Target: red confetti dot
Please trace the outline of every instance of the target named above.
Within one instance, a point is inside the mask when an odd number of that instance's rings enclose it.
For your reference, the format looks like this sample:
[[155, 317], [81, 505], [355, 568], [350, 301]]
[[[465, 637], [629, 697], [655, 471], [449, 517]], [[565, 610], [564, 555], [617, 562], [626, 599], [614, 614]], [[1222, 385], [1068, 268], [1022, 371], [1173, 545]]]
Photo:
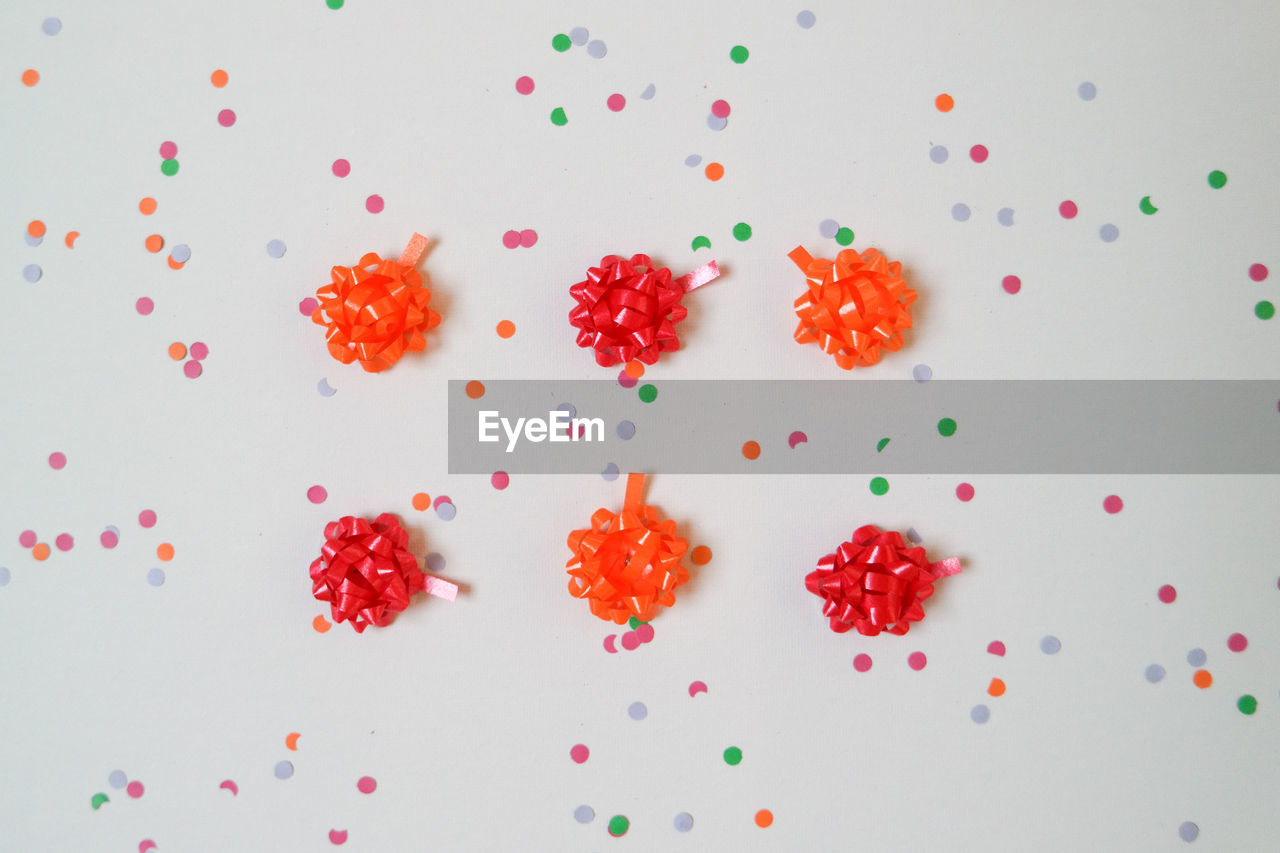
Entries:
[[1260, 282], [1266, 279], [1268, 275], [1268, 268], [1264, 265], [1260, 263], [1255, 263], [1250, 266], [1249, 271], [1249, 277], [1256, 282]]
[[1237, 652], [1242, 652], [1247, 648], [1248, 642], [1246, 637], [1240, 633], [1233, 633], [1228, 637], [1227, 644], [1230, 651]]
[[223, 109], [218, 114], [217, 120], [220, 125], [224, 127], [230, 127], [234, 125], [236, 121], [236, 116], [235, 112], [229, 109]]
[[1078, 211], [1077, 205], [1072, 200], [1065, 200], [1059, 206], [1059, 212], [1063, 219], [1072, 219], [1077, 215]]
[[589, 758], [589, 751], [588, 747], [582, 744], [575, 744], [570, 750], [570, 757], [575, 763], [582, 764]]
[[513, 230], [508, 230], [503, 234], [502, 241], [504, 246], [509, 249], [513, 249], [519, 247], [521, 242], [520, 232]]
[[534, 91], [535, 85], [533, 79], [528, 76], [521, 76], [516, 81], [515, 86], [516, 90], [519, 94], [526, 95], [530, 94]]
[[711, 111], [714, 116], [720, 118], [727, 118], [730, 113], [730, 106], [727, 101], [721, 99], [714, 102], [711, 106]]
[[988, 158], [989, 154], [988, 149], [983, 145], [979, 144], [971, 147], [969, 154], [972, 160], [976, 163], [984, 163]]
[[1171, 585], [1166, 584], [1160, 587], [1158, 591], [1158, 599], [1164, 603], [1171, 603], [1176, 600], [1177, 594], [1176, 589]]
[[628, 389], [633, 387], [638, 383], [638, 379], [627, 373], [625, 369], [618, 374], [618, 381], [621, 386]]
[[377, 194], [373, 194], [367, 197], [365, 205], [368, 212], [375, 214], [382, 212], [385, 205], [383, 198]]
[[327, 498], [327, 491], [322, 485], [314, 485], [307, 490], [307, 499], [314, 504], [319, 504], [324, 502]]
[[491, 475], [491, 485], [498, 490], [504, 490], [508, 487], [510, 479], [506, 471], [497, 471]]
[[1003, 657], [1006, 653], [1006, 649], [1005, 645], [1002, 641], [997, 640], [990, 642], [987, 648], [988, 653]]
[[1106, 512], [1110, 514], [1115, 514], [1119, 512], [1123, 509], [1123, 501], [1118, 495], [1108, 495], [1103, 502], [1103, 507]]
[[366, 794], [371, 794], [376, 790], [377, 784], [376, 780], [370, 776], [362, 776], [357, 782], [357, 787], [360, 792]]
[[607, 105], [610, 110], [615, 112], [619, 112], [625, 107], [626, 101], [625, 97], [617, 92], [609, 96], [607, 100]]
[[442, 504], [451, 503], [451, 499], [446, 495], [439, 495], [434, 501], [432, 505], [432, 509], [437, 511]]
[[48, 458], [48, 465], [55, 470], [60, 470], [65, 467], [67, 460], [65, 455], [60, 452], [53, 452]]
[[853, 660], [853, 666], [857, 672], [868, 672], [872, 667], [873, 660], [868, 654], [857, 654]]
[[910, 654], [908, 658], [908, 664], [910, 668], [916, 671], [922, 670], [927, 665], [927, 658], [923, 652], [916, 651]]
[[520, 245], [525, 248], [529, 248], [536, 244], [538, 236], [535, 230], [531, 229], [525, 229], [520, 232]]
[[973, 486], [966, 482], [958, 485], [954, 491], [958, 499], [965, 502], [971, 501], [975, 494], [975, 490]]
[[1019, 277], [1015, 275], [1007, 275], [1002, 280], [1002, 286], [1005, 291], [1011, 295], [1019, 292], [1021, 288], [1021, 281]]
[[342, 158], [333, 161], [331, 168], [334, 175], [342, 179], [350, 174], [351, 168], [349, 161]]

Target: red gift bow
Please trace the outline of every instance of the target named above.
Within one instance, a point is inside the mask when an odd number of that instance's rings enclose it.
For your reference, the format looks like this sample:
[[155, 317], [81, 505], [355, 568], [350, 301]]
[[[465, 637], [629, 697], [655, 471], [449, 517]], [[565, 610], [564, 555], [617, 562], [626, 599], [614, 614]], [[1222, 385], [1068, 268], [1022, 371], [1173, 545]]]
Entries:
[[814, 258], [801, 246], [787, 255], [806, 274], [808, 291], [793, 303], [799, 321], [793, 337], [801, 344], [816, 342], [845, 370], [879, 361], [882, 349], [898, 351], [904, 344], [902, 330], [912, 327], [911, 306], [918, 294], [901, 278], [901, 263], [888, 261], [878, 250], [869, 248], [860, 255], [852, 249], [841, 250], [834, 261], [823, 258]]
[[391, 623], [395, 614], [406, 609], [413, 594], [422, 591], [451, 600], [456, 598], [457, 586], [441, 579], [425, 575], [419, 567], [416, 558], [407, 550], [408, 534], [393, 514], [383, 512], [372, 523], [362, 518], [347, 516], [326, 525], [322, 553], [310, 566], [314, 598], [330, 602], [334, 622], [349, 621], [359, 634], [370, 625], [383, 627]]
[[641, 621], [650, 621], [661, 606], [674, 606], [676, 588], [690, 578], [680, 561], [687, 548], [687, 541], [674, 535], [676, 528], [674, 520], [663, 520], [659, 510], [642, 503], [644, 474], [629, 474], [622, 513], [615, 513], [602, 507], [593, 514], [590, 529], [575, 530], [568, 536], [568, 546], [575, 554], [566, 564], [569, 576], [568, 590], [575, 597], [589, 599], [591, 612], [600, 618], [620, 625], [633, 616]]
[[898, 635], [907, 634], [910, 623], [924, 618], [923, 601], [933, 594], [936, 580], [961, 572], [960, 560], [954, 557], [933, 563], [928, 563], [924, 547], [907, 547], [898, 531], [885, 532], [873, 524], [856, 529], [851, 540], [841, 544], [835, 552], [820, 559], [815, 570], [805, 577], [806, 589], [824, 599], [823, 615], [830, 617], [831, 630], [842, 634], [855, 627], [861, 635], [874, 636], [884, 631]]
[[578, 304], [569, 313], [570, 324], [580, 330], [577, 339], [578, 346], [595, 348], [597, 364], [607, 367], [635, 360], [654, 365], [662, 352], [678, 350], [679, 343], [674, 326], [688, 314], [680, 302], [684, 294], [718, 277], [719, 270], [714, 260], [674, 281], [668, 268], [654, 268], [648, 255], [636, 254], [629, 261], [614, 255], [604, 257], [599, 267], [590, 267], [585, 280], [572, 286], [569, 291]]

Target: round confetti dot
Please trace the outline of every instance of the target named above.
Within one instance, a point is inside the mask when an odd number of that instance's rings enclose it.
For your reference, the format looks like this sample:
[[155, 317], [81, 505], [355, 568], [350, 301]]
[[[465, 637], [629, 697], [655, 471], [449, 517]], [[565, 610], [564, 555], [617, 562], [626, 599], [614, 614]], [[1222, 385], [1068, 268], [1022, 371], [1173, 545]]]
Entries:
[[1058, 209], [1061, 217], [1065, 219], [1073, 219], [1078, 213], [1078, 207], [1072, 200], [1066, 200], [1061, 202]]
[[629, 820], [624, 816], [620, 815], [616, 815], [609, 820], [608, 827], [608, 831], [611, 836], [618, 837], [625, 835], [629, 828]]
[[187, 348], [182, 342], [173, 342], [168, 348], [168, 355], [172, 360], [179, 361], [185, 358], [187, 354]]
[[819, 235], [829, 239], [834, 237], [838, 231], [840, 227], [836, 220], [832, 219], [826, 219], [819, 223]]
[[602, 478], [608, 482], [613, 482], [620, 476], [620, 470], [615, 463], [609, 462], [601, 473]]
[[735, 45], [730, 52], [730, 59], [737, 64], [743, 64], [749, 59], [749, 51], [745, 46], [739, 45]]
[[150, 197], [144, 197], [139, 201], [138, 208], [143, 215], [151, 215], [157, 210], [157, 203], [155, 199]]
[[161, 166], [161, 170], [164, 175], [169, 176], [176, 175], [179, 169], [179, 161], [175, 159], [171, 158], [162, 161]]
[[1164, 603], [1171, 603], [1176, 600], [1177, 594], [1176, 589], [1171, 585], [1166, 584], [1160, 587], [1157, 592], [1158, 600]]
[[519, 245], [525, 248], [530, 248], [536, 244], [538, 239], [537, 231], [531, 229], [525, 229], [519, 232]]
[[805, 10], [798, 13], [796, 17], [797, 24], [802, 28], [808, 29], [813, 27], [816, 22], [816, 15], [811, 11]]
[[1227, 640], [1227, 646], [1230, 651], [1235, 652], [1242, 652], [1247, 648], [1248, 644], [1247, 638], [1242, 633], [1232, 633]]
[[494, 489], [501, 490], [505, 490], [509, 485], [510, 479], [508, 473], [503, 471], [496, 471], [491, 476], [491, 484]]
[[1095, 84], [1086, 81], [1081, 83], [1078, 87], [1077, 92], [1081, 100], [1087, 101], [1091, 101], [1096, 97], [1097, 91]]
[[452, 521], [456, 516], [457, 510], [455, 505], [451, 502], [447, 502], [440, 505], [436, 508], [437, 516], [443, 521]]
[[433, 507], [437, 509], [443, 504], [450, 503], [452, 499], [445, 495], [441, 495], [436, 497], [433, 503]]
[[1061, 641], [1056, 636], [1050, 635], [1045, 635], [1040, 642], [1040, 649], [1044, 654], [1051, 655], [1058, 653], [1061, 648]]
[[164, 141], [159, 148], [159, 154], [162, 159], [170, 159], [176, 157], [178, 150], [176, 143], [169, 141]]
[[22, 73], [21, 78], [23, 84], [28, 87], [33, 87], [39, 82], [40, 76], [36, 70], [32, 69], [27, 69]]
[[1251, 695], [1245, 694], [1240, 697], [1237, 702], [1237, 708], [1242, 714], [1251, 715], [1255, 713], [1257, 709], [1257, 701], [1255, 697]]
[[108, 782], [110, 786], [116, 789], [124, 788], [128, 782], [126, 774], [120, 770], [113, 770], [108, 777]]
[[154, 311], [154, 302], [148, 297], [140, 297], [135, 304], [135, 309], [137, 313], [143, 316], [148, 315]]
[[961, 483], [956, 487], [955, 492], [957, 498], [965, 503], [972, 500], [975, 494], [975, 489], [970, 483]]
[[520, 232], [513, 230], [509, 230], [503, 233], [502, 242], [507, 249], [513, 249], [519, 247], [520, 243]]
[[175, 554], [175, 548], [169, 543], [161, 543], [156, 550], [157, 557], [162, 561], [171, 561]]
[[479, 399], [485, 394], [485, 386], [480, 381], [472, 380], [467, 383], [465, 387], [465, 392], [468, 397], [472, 399]]
[[645, 371], [645, 365], [641, 362], [637, 360], [633, 360], [625, 364], [624, 371], [627, 376], [638, 379], [644, 375]]
[[1108, 243], [1113, 242], [1118, 239], [1119, 233], [1118, 227], [1110, 223], [1102, 225], [1098, 232], [1101, 240]]
[[926, 364], [918, 364], [913, 367], [912, 372], [913, 379], [918, 382], [926, 382], [930, 380], [932, 376], [932, 370], [930, 366]]
[[1148, 682], [1153, 684], [1158, 683], [1163, 680], [1166, 674], [1165, 668], [1158, 664], [1151, 664], [1146, 669], [1144, 674], [1145, 678]]
[[855, 236], [853, 230], [847, 227], [840, 227], [835, 235], [835, 239], [838, 244], [842, 246], [849, 246], [853, 241]]
[[1208, 174], [1207, 179], [1210, 186], [1215, 189], [1221, 189], [1227, 182], [1227, 177], [1225, 173], [1219, 170], [1213, 170]]
[[286, 244], [282, 240], [276, 239], [272, 239], [266, 245], [266, 251], [269, 257], [276, 259], [283, 257], [287, 250]]
[[911, 653], [908, 657], [907, 661], [910, 668], [916, 671], [922, 670], [927, 665], [927, 656], [922, 652], [917, 651]]
[[1011, 208], [1001, 208], [997, 213], [997, 220], [999, 224], [1005, 227], [1011, 227], [1014, 223], [1014, 217], [1015, 211]]
[[701, 163], [701, 156], [697, 154], [691, 154], [686, 157], [684, 162], [687, 167], [695, 167]]
[[706, 121], [709, 128], [714, 131], [721, 131], [727, 127], [727, 119], [714, 116], [715, 115], [708, 115]]
[[339, 178], [345, 178], [350, 174], [351, 166], [348, 160], [340, 158], [333, 161], [331, 168], [332, 173]]
[[619, 112], [623, 110], [626, 104], [626, 99], [621, 93], [613, 93], [607, 98], [606, 103], [608, 109], [614, 112]]
[[294, 773], [294, 766], [289, 760], [283, 760], [276, 763], [274, 767], [274, 774], [276, 778], [283, 780], [291, 778]]
[[1202, 648], [1194, 648], [1188, 652], [1186, 659], [1188, 664], [1194, 667], [1202, 667], [1207, 660], [1207, 654]]
[[1185, 842], [1194, 842], [1198, 837], [1199, 833], [1199, 829], [1198, 825], [1190, 821], [1186, 821], [1181, 824], [1178, 829], [1179, 837]]
[[985, 145], [978, 144], [971, 147], [969, 154], [972, 161], [979, 164], [984, 163], [988, 158], [989, 152]]
[[144, 793], [144, 785], [139, 781], [135, 780], [128, 783], [126, 787], [126, 793], [132, 798], [136, 799], [142, 797]]
[[426, 493], [420, 492], [414, 494], [411, 500], [411, 504], [415, 510], [424, 511], [431, 508], [431, 501], [430, 496]]
[[1264, 281], [1267, 277], [1269, 272], [1267, 267], [1260, 263], [1254, 263], [1249, 267], [1248, 274], [1251, 280], [1258, 282]]
[[1103, 502], [1103, 509], [1109, 514], [1115, 514], [1120, 512], [1123, 508], [1123, 501], [1118, 495], [1108, 495]]
[[624, 367], [624, 369], [618, 373], [618, 381], [621, 386], [628, 389], [635, 387], [638, 383], [637, 378], [629, 374]]
[[635, 630], [635, 634], [641, 644], [647, 643], [652, 641], [655, 635], [654, 630], [651, 625], [645, 623], [639, 625]]
[[607, 54], [607, 46], [602, 40], [592, 40], [586, 46], [587, 52], [589, 56], [595, 59], [601, 59]]
[[[37, 239], [43, 238], [47, 230], [45, 223], [39, 220], [32, 220], [28, 225], [26, 230], [27, 236]], [[39, 245], [38, 242], [33, 245]]]
[[557, 126], [562, 126], [566, 125], [568, 120], [565, 111], [562, 107], [555, 107], [550, 114], [550, 119], [553, 124]]
[[962, 203], [958, 203], [952, 206], [951, 213], [952, 217], [955, 221], [962, 222], [966, 221], [970, 218], [971, 212], [969, 207]]
[[853, 666], [856, 671], [861, 673], [869, 671], [872, 667], [873, 661], [871, 657], [863, 652], [854, 657], [853, 662]]
[[724, 175], [725, 171], [723, 166], [715, 161], [705, 166], [704, 173], [707, 178], [712, 181], [719, 181]]
[[183, 367], [184, 374], [187, 378], [194, 379], [202, 376], [203, 368], [199, 361], [193, 359], [186, 362]]
[[53, 452], [48, 458], [48, 465], [55, 470], [60, 470], [65, 467], [67, 460], [65, 454], [58, 452]]
[[681, 812], [676, 815], [673, 820], [673, 825], [677, 832], [687, 832], [691, 830], [693, 826], [693, 816], [686, 812]]
[[699, 566], [704, 565], [710, 562], [713, 555], [711, 549], [704, 545], [699, 545], [694, 548], [691, 553], [691, 559], [694, 564]]
[[300, 301], [298, 307], [301, 314], [306, 317], [310, 317], [320, 304], [312, 297], [307, 297]]
[[210, 78], [211, 84], [217, 88], [222, 88], [226, 86], [229, 80], [229, 75], [225, 70], [217, 69], [211, 73]]
[[118, 534], [110, 530], [106, 530], [100, 534], [100, 542], [103, 547], [109, 549], [115, 548], [117, 546], [119, 539]]
[[184, 264], [191, 258], [191, 251], [189, 246], [185, 244], [177, 244], [170, 253], [172, 260], [180, 264]]
[[757, 826], [761, 828], [768, 828], [773, 822], [773, 815], [771, 811], [767, 809], [762, 809], [757, 811], [754, 817], [754, 821]]
[[19, 535], [19, 543], [24, 548], [32, 548], [38, 541], [37, 535], [34, 531], [26, 530]]
[[636, 427], [634, 423], [628, 420], [624, 420], [619, 422], [616, 428], [616, 432], [619, 438], [623, 440], [629, 440], [634, 437], [636, 431]]
[[1275, 316], [1275, 308], [1272, 302], [1264, 300], [1258, 302], [1255, 306], [1254, 313], [1259, 319], [1268, 320]]
[[1193, 683], [1198, 687], [1202, 689], [1207, 689], [1212, 685], [1213, 681], [1211, 673], [1204, 669], [1198, 669], [1193, 675]]
[[46, 543], [37, 543], [32, 549], [32, 556], [38, 561], [44, 561], [51, 555], [51, 549]]
[[645, 384], [639, 389], [638, 396], [641, 401], [646, 403], [650, 403], [656, 400], [658, 393], [656, 387], [651, 384]]
[[365, 206], [367, 211], [374, 214], [382, 212], [385, 206], [385, 202], [381, 196], [377, 194], [372, 194], [366, 198]]
[[937, 422], [937, 430], [940, 435], [947, 437], [954, 435], [958, 426], [954, 419], [948, 417], [944, 417]]
[[208, 346], [202, 342], [194, 342], [190, 348], [189, 353], [192, 359], [198, 361], [202, 360], [208, 356]]
[[755, 441], [746, 441], [741, 448], [741, 452], [744, 457], [749, 460], [754, 460], [758, 458], [761, 452], [759, 443]]
[[558, 52], [566, 52], [572, 45], [572, 41], [568, 35], [562, 33], [554, 35], [551, 42], [552, 48]]
[[217, 120], [219, 124], [224, 127], [230, 127], [234, 125], [236, 121], [236, 115], [234, 111], [230, 109], [223, 109], [218, 113]]
[[509, 339], [515, 334], [516, 328], [514, 323], [508, 320], [503, 320], [498, 323], [496, 327], [496, 332], [499, 337], [505, 339]]
[[147, 509], [140, 512], [138, 519], [139, 525], [144, 528], [149, 528], [154, 527], [157, 522], [157, 515], [153, 510]]
[[638, 648], [641, 643], [638, 633], [629, 630], [622, 635], [621, 639], [621, 643], [626, 650], [630, 651]]
[[990, 710], [988, 706], [984, 704], [977, 704], [971, 708], [970, 715], [972, 721], [977, 724], [984, 724], [988, 722], [990, 718]]
[[889, 489], [889, 484], [886, 478], [878, 476], [871, 479], [869, 483], [869, 488], [872, 494], [879, 496], [887, 493]]
[[326, 0], [327, 7], [332, 10], [339, 10], [344, 7], [345, 0]]
[[524, 95], [530, 94], [534, 91], [535, 85], [533, 79], [528, 76], [522, 76], [516, 79], [515, 86], [516, 90], [519, 94]]
[[53, 17], [48, 17], [42, 23], [42, 31], [49, 36], [54, 36], [58, 35], [62, 27], [60, 19]]
[[936, 145], [931, 148], [929, 154], [930, 158], [934, 163], [939, 164], [945, 163], [949, 155], [948, 149], [941, 145]]
[[151, 568], [148, 572], [146, 577], [148, 584], [154, 587], [158, 587], [163, 585], [166, 579], [165, 572], [159, 568]]
[[61, 551], [67, 551], [71, 550], [74, 544], [74, 539], [70, 534], [64, 533], [59, 535], [55, 539], [55, 546]]
[[730, 746], [723, 751], [723, 758], [726, 764], [733, 766], [738, 765], [742, 760], [743, 754], [741, 749], [735, 746]]
[[23, 269], [23, 278], [29, 283], [36, 283], [42, 278], [42, 268], [36, 264], [28, 264]]
[[582, 46], [586, 44], [589, 38], [589, 31], [584, 27], [579, 26], [571, 29], [569, 33], [569, 37], [573, 45]]
[[950, 112], [954, 107], [954, 99], [948, 93], [941, 93], [935, 99], [935, 107], [941, 112]]
[[377, 786], [376, 780], [370, 776], [362, 776], [357, 782], [357, 788], [361, 793], [370, 794], [376, 790]]
[[577, 807], [574, 812], [574, 819], [581, 824], [586, 824], [594, 821], [595, 813], [591, 806], [583, 804]]
[[712, 115], [719, 118], [727, 118], [731, 111], [729, 103], [721, 98], [712, 103], [711, 108]]
[[314, 485], [307, 490], [306, 494], [309, 501], [314, 504], [319, 504], [324, 502], [327, 498], [327, 491], [322, 485]]
[[570, 757], [575, 763], [582, 764], [589, 758], [589, 751], [588, 747], [582, 744], [577, 744], [570, 748]]
[[1005, 645], [1002, 641], [996, 640], [988, 644], [987, 649], [988, 653], [1003, 657], [1006, 653], [1006, 649]]
[[164, 240], [159, 234], [151, 234], [144, 241], [144, 245], [147, 250], [152, 253], [157, 253], [164, 247]]
[[1006, 684], [1000, 678], [993, 678], [989, 684], [987, 690], [988, 696], [997, 697], [1004, 695], [1007, 689]]
[[752, 229], [750, 225], [744, 222], [738, 222], [733, 228], [733, 236], [737, 241], [744, 242], [750, 239], [752, 235]]
[[633, 720], [639, 721], [647, 717], [647, 706], [642, 702], [637, 701], [631, 704], [628, 708], [628, 716]]

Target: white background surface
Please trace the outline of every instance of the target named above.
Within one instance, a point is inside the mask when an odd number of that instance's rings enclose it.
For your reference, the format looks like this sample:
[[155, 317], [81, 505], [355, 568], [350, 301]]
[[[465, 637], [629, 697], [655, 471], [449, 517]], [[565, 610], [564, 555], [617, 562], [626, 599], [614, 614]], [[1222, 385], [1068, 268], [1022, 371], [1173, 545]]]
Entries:
[[[787, 4], [506, 4], [322, 3], [113, 4], [22, 1], [0, 8], [1, 277], [6, 316], [0, 397], [0, 561], [12, 576], [0, 593], [0, 823], [4, 849], [128, 851], [153, 838], [161, 851], [330, 850], [329, 829], [350, 831], [344, 850], [1182, 849], [1180, 823], [1199, 824], [1194, 850], [1269, 850], [1280, 829], [1275, 811], [1280, 483], [1270, 477], [973, 477], [975, 500], [955, 500], [956, 477], [897, 477], [878, 499], [861, 478], [654, 477], [647, 497], [714, 553], [639, 650], [608, 656], [600, 643], [611, 631], [564, 591], [565, 537], [598, 507], [621, 505], [623, 483], [590, 478], [514, 478], [508, 490], [445, 472], [443, 391], [449, 378], [606, 376], [573, 342], [567, 288], [604, 254], [648, 252], [678, 274], [714, 256], [728, 273], [691, 296], [680, 349], [645, 378], [903, 378], [920, 362], [942, 378], [1277, 378], [1280, 326], [1253, 317], [1254, 302], [1280, 297], [1280, 279], [1248, 280], [1251, 262], [1274, 270], [1280, 161], [1274, 155], [1277, 13], [1261, 2], [1172, 11], [1168, 3], [830, 4], [805, 31]], [[907, 348], [852, 376], [790, 339], [801, 281], [785, 254], [798, 243], [829, 257], [839, 248], [816, 230], [830, 216], [902, 262], [920, 298]], [[315, 632], [307, 568], [332, 517], [395, 511], [468, 591], [454, 604], [421, 598], [388, 630]], [[367, 250], [395, 256], [415, 229], [439, 241], [424, 263], [443, 322], [422, 353], [377, 376], [334, 362], [296, 303]], [[832, 635], [801, 581], [814, 561], [863, 523], [920, 531], [931, 556], [966, 560], [907, 637]], [[580, 24], [609, 45], [605, 59], [550, 49], [550, 37]], [[17, 541], [21, 530], [75, 535], [75, 548], [38, 563]], [[188, 381], [167, 344], [207, 342], [204, 376]], [[413, 493], [449, 494], [459, 509], [451, 523], [410, 508]], [[145, 583], [160, 541], [177, 548], [161, 589]], [[1205, 648], [1214, 687], [1194, 688], [1185, 654]], [[114, 768], [147, 785], [137, 801], [106, 784]], [[717, 97], [733, 106], [727, 130], [711, 132], [704, 120]], [[718, 184], [683, 163], [694, 152], [727, 168]], [[180, 174], [161, 176], [157, 147], [177, 142]], [[501, 235], [534, 227], [535, 248], [505, 250]], [[30, 219], [50, 226], [40, 248], [21, 240]], [[163, 261], [178, 242], [194, 253], [180, 272]], [[765, 453], [790, 453], [782, 436], [758, 436]], [[604, 829], [614, 813], [632, 820], [621, 840]], [[114, 551], [96, 541], [108, 523], [122, 530]], [[1225, 649], [1234, 630], [1250, 638], [1243, 655]], [[1062, 638], [1056, 657], [1038, 651], [1043, 634]], [[1150, 662], [1170, 672], [1160, 685], [1142, 679]], [[1260, 700], [1253, 717], [1234, 708], [1243, 693]], [[985, 727], [968, 719], [980, 701], [993, 709]], [[141, 246], [153, 231], [168, 243], [159, 256]], [[1162, 583], [1178, 587], [1175, 605], [1155, 600]], [[688, 835], [671, 828], [679, 811], [695, 817]], [[993, 676], [1010, 685], [996, 700], [983, 692]], [[943, 90], [957, 99], [948, 115], [932, 107]], [[1016, 297], [999, 288], [1010, 272], [1024, 282]], [[579, 741], [592, 749], [583, 766], [567, 758]], [[743, 66], [727, 59], [734, 43], [752, 50]], [[739, 220], [755, 228], [746, 244], [730, 236]], [[1118, 516], [1100, 508], [1109, 493], [1125, 499]], [[720, 759], [729, 744], [745, 752], [737, 768]], [[982, 166], [966, 156], [976, 142], [992, 151]], [[1230, 176], [1222, 191], [1206, 185], [1211, 168]], [[929, 655], [921, 673], [905, 666], [912, 650]], [[876, 661], [865, 675], [850, 666], [860, 651]], [[363, 209], [370, 192], [387, 200], [378, 216]], [[1066, 197], [1081, 209], [1071, 222], [1056, 213]], [[315, 482], [329, 491], [319, 507], [304, 496]], [[271, 773], [282, 758], [297, 768], [286, 782]], [[517, 323], [510, 341], [493, 334], [502, 318]], [[153, 530], [136, 525], [143, 507], [159, 514]], [[279, 261], [263, 249], [275, 237], [289, 246]], [[39, 284], [22, 281], [26, 263], [43, 266]], [[593, 824], [573, 821], [578, 804], [595, 808]], [[604, 107], [613, 91], [628, 97], [621, 114]], [[136, 212], [143, 195], [160, 202], [151, 218]], [[64, 23], [56, 38], [40, 32], [50, 14]], [[951, 220], [956, 201], [973, 208], [968, 223]], [[380, 786], [367, 797], [354, 784], [368, 773]], [[760, 807], [776, 815], [764, 831], [751, 820]], [[527, 98], [513, 89], [524, 73], [537, 83]], [[349, 178], [330, 174], [336, 157], [352, 162]], [[144, 318], [133, 307], [146, 294], [158, 307]]]

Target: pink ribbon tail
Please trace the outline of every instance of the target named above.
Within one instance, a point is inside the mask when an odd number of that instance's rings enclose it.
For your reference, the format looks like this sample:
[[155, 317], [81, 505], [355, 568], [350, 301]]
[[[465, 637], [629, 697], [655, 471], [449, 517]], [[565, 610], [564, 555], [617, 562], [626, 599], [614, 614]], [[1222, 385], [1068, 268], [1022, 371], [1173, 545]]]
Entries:
[[428, 595], [439, 597], [449, 601], [455, 601], [459, 590], [457, 585], [436, 577], [427, 576], [425, 580], [425, 591]]
[[398, 260], [398, 264], [403, 267], [414, 267], [428, 247], [430, 242], [428, 238], [420, 234], [415, 232]]
[[720, 271], [715, 261], [710, 261], [677, 280], [676, 284], [686, 293], [714, 280], [720, 275]]
[[929, 569], [931, 574], [936, 578], [941, 578], [958, 574], [962, 571], [960, 558], [956, 557], [951, 557], [930, 564]]

